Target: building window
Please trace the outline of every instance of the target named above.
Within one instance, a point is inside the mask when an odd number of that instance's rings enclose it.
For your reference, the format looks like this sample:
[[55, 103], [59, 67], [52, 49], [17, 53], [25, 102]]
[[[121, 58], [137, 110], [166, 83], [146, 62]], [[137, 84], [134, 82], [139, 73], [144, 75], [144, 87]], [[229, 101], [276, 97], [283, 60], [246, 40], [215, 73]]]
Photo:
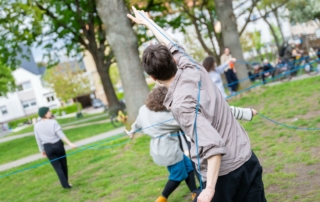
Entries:
[[54, 96], [48, 96], [47, 99], [48, 102], [51, 102], [55, 100]]
[[27, 82], [23, 83], [19, 85], [17, 85], [17, 90], [19, 91], [28, 90], [26, 89], [31, 89], [31, 87], [32, 87], [30, 82]]
[[1, 106], [0, 109], [0, 113], [1, 111], [2, 115], [4, 115], [8, 114], [7, 108], [5, 106]]
[[37, 104], [35, 100], [29, 100], [31, 101], [26, 101], [22, 102], [23, 108], [26, 109], [32, 108], [36, 107]]

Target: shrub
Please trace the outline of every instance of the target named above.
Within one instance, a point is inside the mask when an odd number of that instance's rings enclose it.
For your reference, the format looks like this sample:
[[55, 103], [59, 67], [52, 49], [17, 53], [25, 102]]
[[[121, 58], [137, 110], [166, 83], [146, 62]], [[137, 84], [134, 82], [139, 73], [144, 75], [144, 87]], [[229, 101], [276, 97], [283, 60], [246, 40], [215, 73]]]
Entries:
[[[78, 104], [75, 104], [59, 108], [56, 109], [52, 109], [51, 111], [54, 115], [61, 116], [63, 111], [65, 111], [66, 114], [68, 114], [72, 113], [77, 112], [77, 105], [78, 105], [80, 110], [82, 109], [82, 105], [80, 103], [76, 103]], [[8, 125], [11, 129], [15, 128], [20, 125], [21, 125], [30, 121], [31, 124], [33, 118], [37, 118], [38, 116], [38, 114], [35, 114], [30, 116], [17, 119], [9, 122]]]

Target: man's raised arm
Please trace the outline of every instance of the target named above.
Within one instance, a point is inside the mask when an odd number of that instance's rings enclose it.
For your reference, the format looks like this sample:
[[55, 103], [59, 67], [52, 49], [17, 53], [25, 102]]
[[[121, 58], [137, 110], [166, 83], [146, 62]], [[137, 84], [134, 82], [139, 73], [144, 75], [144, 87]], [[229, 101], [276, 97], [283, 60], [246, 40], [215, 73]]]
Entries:
[[132, 8], [134, 12], [135, 17], [134, 18], [131, 14], [127, 14], [127, 17], [131, 19], [134, 22], [138, 24], [145, 25], [148, 29], [152, 31], [155, 36], [160, 43], [164, 43], [166, 45], [170, 44], [172, 41], [172, 40], [164, 30], [156, 24], [153, 20], [149, 18], [147, 13], [144, 11], [136, 10], [136, 9], [133, 5]]

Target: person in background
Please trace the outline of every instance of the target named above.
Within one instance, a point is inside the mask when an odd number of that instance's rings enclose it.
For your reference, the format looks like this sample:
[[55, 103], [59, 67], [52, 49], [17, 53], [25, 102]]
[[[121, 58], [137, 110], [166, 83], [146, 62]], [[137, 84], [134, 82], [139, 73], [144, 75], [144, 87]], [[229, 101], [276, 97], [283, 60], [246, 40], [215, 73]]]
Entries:
[[205, 58], [203, 62], [203, 66], [208, 72], [213, 82], [218, 88], [222, 94], [225, 100], [227, 97], [223, 84], [222, 80], [221, 75], [227, 67], [228, 68], [229, 68], [229, 64], [236, 62], [236, 59], [234, 58], [229, 58], [226, 62], [221, 65], [217, 67], [215, 67], [215, 62], [213, 57], [211, 56], [209, 56]]
[[317, 64], [318, 62], [317, 68], [318, 74], [320, 71], [320, 47], [317, 47], [315, 50], [316, 55], [318, 58]]
[[59, 178], [61, 184], [63, 188], [68, 189], [72, 187], [68, 180], [68, 172], [66, 154], [63, 142], [61, 140], [67, 143], [71, 148], [76, 148], [76, 145], [69, 141], [69, 140], [63, 132], [60, 125], [56, 120], [52, 119], [52, 114], [48, 107], [41, 107], [38, 111], [39, 116], [42, 119], [36, 123], [34, 127], [34, 132], [35, 136], [39, 149], [43, 156], [48, 158], [51, 162], [51, 164], [55, 170]]
[[[236, 70], [234, 65], [235, 64], [231, 62], [228, 67], [229, 68], [225, 68], [225, 74], [227, 81], [231, 94], [235, 93], [237, 89], [239, 84], [238, 83], [238, 79], [236, 75]], [[221, 56], [220, 60], [221, 64], [223, 64], [229, 61], [232, 57], [232, 56], [230, 53], [229, 47], [228, 49], [227, 46], [224, 50], [224, 54]]]
[[265, 85], [266, 81], [266, 77], [269, 77], [271, 75], [273, 79], [275, 74], [274, 68], [267, 59], [264, 59], [262, 65], [262, 70], [263, 72], [261, 76], [262, 76], [262, 80]]

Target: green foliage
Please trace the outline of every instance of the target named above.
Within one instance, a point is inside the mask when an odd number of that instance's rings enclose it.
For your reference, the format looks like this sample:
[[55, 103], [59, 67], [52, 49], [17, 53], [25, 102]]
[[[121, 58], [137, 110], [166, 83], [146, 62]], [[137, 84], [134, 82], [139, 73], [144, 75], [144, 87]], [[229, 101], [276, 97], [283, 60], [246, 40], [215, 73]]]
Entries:
[[246, 32], [242, 35], [240, 39], [242, 46], [243, 50], [246, 52], [248, 52], [254, 49], [260, 54], [261, 48], [265, 45], [262, 42], [261, 38], [261, 34], [260, 31], [256, 31], [256, 30], [252, 32]]
[[75, 97], [89, 93], [90, 93], [90, 80], [84, 75], [82, 71], [79, 70], [79, 67], [74, 67], [74, 69], [69, 65], [68, 64], [64, 65], [61, 64], [53, 68], [47, 70], [44, 75], [44, 80], [48, 86], [48, 87], [52, 88], [57, 95], [57, 97], [61, 98], [64, 102], [72, 98], [77, 98]]
[[[27, 3], [21, 4], [22, 0], [18, 0], [10, 1], [1, 0], [0, 3], [1, 12], [0, 17], [0, 55], [2, 62], [9, 65], [13, 70], [21, 63], [16, 58], [17, 54], [22, 52], [21, 49], [21, 45], [31, 46], [36, 39], [42, 32], [42, 27], [41, 23], [42, 17], [42, 13], [38, 10], [33, 10], [28, 8]], [[26, 27], [26, 23], [30, 25]], [[26, 57], [26, 55], [23, 56]]]
[[[94, 43], [98, 46], [103, 45], [104, 49], [97, 48], [94, 50], [106, 53], [110, 53], [105, 37], [105, 29], [102, 28], [102, 23], [97, 13], [95, 1], [78, 0], [80, 1], [67, 0], [63, 1], [45, 0], [26, 1], [22, 0], [17, 0], [13, 1], [1, 1], [0, 6], [4, 10], [0, 16], [0, 25], [2, 32], [0, 32], [0, 49], [5, 61], [15, 62], [15, 56], [21, 47], [19, 46], [22, 44], [29, 46], [35, 44], [42, 47], [46, 50], [44, 53], [44, 59], [48, 61], [47, 66], [54, 66], [60, 61], [57, 56], [61, 50], [66, 50], [69, 57], [78, 57], [85, 50], [92, 51], [93, 46], [88, 47], [88, 42]], [[63, 46], [58, 46], [57, 41], [63, 41]], [[4, 49], [9, 46], [11, 49]], [[108, 58], [107, 54], [104, 59]]]
[[5, 65], [0, 61], [0, 96], [5, 96], [8, 92], [13, 91], [14, 91], [15, 87], [15, 82], [13, 77], [11, 73], [11, 69]]
[[289, 16], [291, 22], [298, 23], [302, 23], [314, 20], [320, 21], [320, 1], [318, 0], [290, 0], [288, 4], [287, 5], [288, 10], [290, 11]]
[[32, 119], [36, 118], [38, 117], [37, 113], [36, 115], [33, 115], [17, 119], [9, 122], [8, 124], [9, 128], [11, 128], [12, 129], [24, 124], [25, 123], [32, 123]]
[[74, 113], [78, 111], [78, 109], [80, 110], [82, 109], [82, 105], [80, 103], [76, 103], [76, 104], [71, 105], [55, 109], [52, 109], [51, 111], [54, 115], [61, 116], [63, 111], [64, 112], [67, 114], [69, 114]]
[[113, 85], [115, 85], [120, 81], [120, 77], [119, 70], [117, 64], [118, 63], [115, 63], [111, 65], [109, 70], [109, 74]]

